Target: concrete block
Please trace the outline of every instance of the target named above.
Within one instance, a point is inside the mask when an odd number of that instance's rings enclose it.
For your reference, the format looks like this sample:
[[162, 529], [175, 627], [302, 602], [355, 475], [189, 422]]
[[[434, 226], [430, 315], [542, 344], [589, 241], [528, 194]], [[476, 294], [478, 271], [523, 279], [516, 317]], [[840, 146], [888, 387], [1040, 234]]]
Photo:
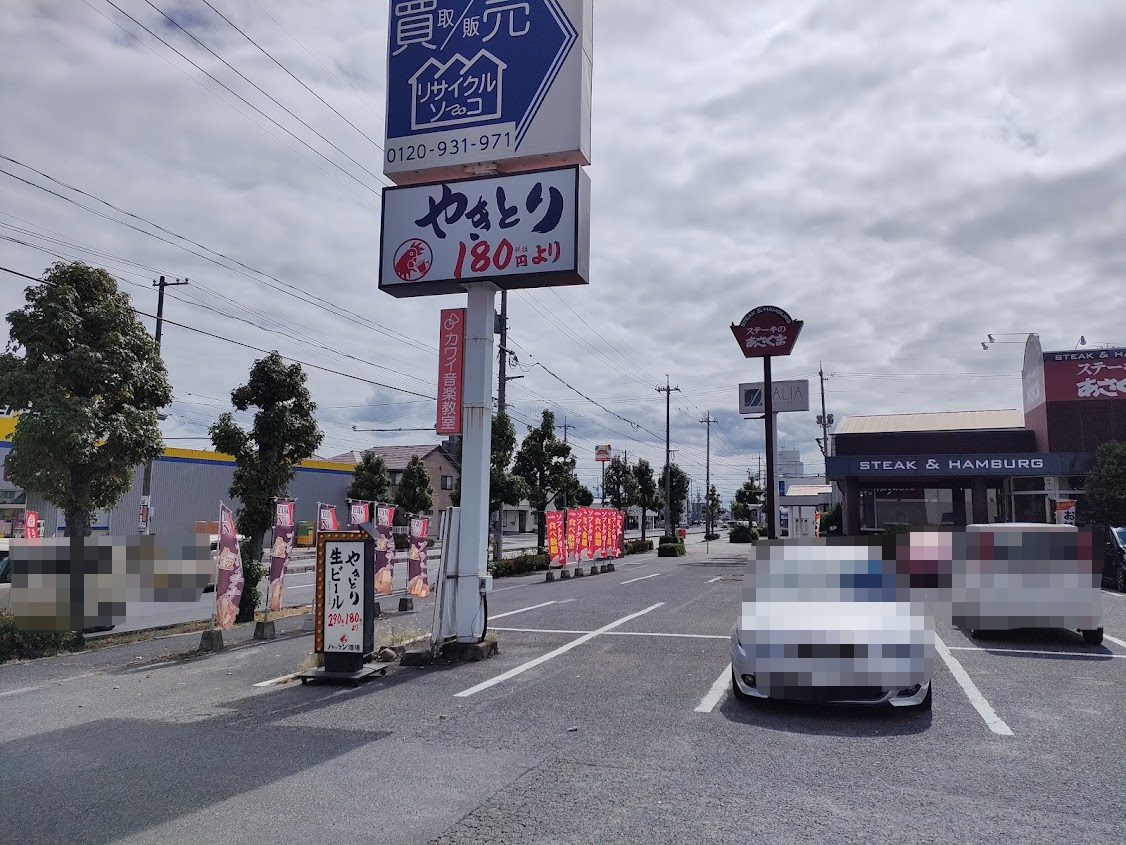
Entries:
[[270, 621], [256, 622], [253, 638], [255, 640], [272, 640], [276, 638], [275, 621]]
[[216, 629], [214, 630], [206, 630], [202, 632], [199, 648], [199, 652], [215, 652], [224, 650], [223, 634], [221, 630]]
[[413, 611], [414, 609], [413, 599], [409, 597], [401, 597], [399, 601], [398, 609], [400, 612]]

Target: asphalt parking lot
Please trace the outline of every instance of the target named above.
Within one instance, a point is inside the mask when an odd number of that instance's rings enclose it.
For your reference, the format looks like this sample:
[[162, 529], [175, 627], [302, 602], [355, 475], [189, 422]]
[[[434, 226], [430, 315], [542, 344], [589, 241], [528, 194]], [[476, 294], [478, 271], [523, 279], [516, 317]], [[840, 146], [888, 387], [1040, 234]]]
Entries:
[[[981, 643], [940, 621], [933, 712], [736, 701], [730, 694], [728, 638], [738, 610], [745, 562], [738, 548], [715, 543], [685, 559], [629, 558], [613, 573], [547, 584], [538, 576], [500, 581], [490, 599], [490, 628], [497, 632], [501, 654], [487, 661], [425, 669], [396, 668], [356, 690], [284, 683], [313, 644], [294, 624], [282, 639], [192, 661], [174, 655], [195, 642], [159, 642], [0, 668], [0, 794], [31, 796], [8, 811], [0, 841], [151, 843], [191, 841], [264, 842], [332, 836], [339, 841], [571, 843], [640, 842], [1126, 842], [1126, 710], [1126, 597], [1103, 592], [1105, 643], [1092, 648], [1076, 632], [1020, 631]], [[429, 630], [429, 603], [420, 603], [416, 613], [384, 619], [380, 629]]]

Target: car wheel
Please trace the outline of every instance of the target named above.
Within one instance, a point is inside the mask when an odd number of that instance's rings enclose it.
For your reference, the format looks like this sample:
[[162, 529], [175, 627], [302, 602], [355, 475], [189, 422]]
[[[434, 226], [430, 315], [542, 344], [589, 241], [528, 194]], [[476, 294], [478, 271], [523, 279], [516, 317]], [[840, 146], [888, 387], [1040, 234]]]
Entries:
[[738, 700], [743, 701], [748, 701], [753, 697], [743, 692], [736, 681], [735, 672], [733, 668], [732, 673], [732, 689], [734, 697]]
[[928, 691], [922, 702], [920, 702], [917, 706], [920, 711], [932, 711], [933, 689], [934, 683], [933, 678], [928, 688]]
[[1119, 564], [1116, 568], [1114, 583], [1115, 590], [1120, 593], [1126, 593], [1126, 565]]
[[978, 640], [987, 639], [989, 638], [990, 634], [989, 630], [979, 629], [971, 629], [969, 632], [971, 638]]
[[1080, 631], [1086, 644], [1091, 645], [1100, 645], [1103, 641], [1103, 628]]

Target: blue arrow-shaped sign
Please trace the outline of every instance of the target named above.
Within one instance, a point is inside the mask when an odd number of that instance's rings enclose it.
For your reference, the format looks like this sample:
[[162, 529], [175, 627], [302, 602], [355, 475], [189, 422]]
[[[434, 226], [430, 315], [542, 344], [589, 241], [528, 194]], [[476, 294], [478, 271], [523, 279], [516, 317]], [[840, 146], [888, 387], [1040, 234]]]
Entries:
[[[584, 98], [583, 63], [588, 60], [579, 44], [581, 28], [586, 24], [586, 0], [392, 0], [389, 33], [386, 172], [393, 173], [564, 152], [580, 148], [582, 107], [589, 108], [589, 91]], [[575, 103], [573, 128], [560, 120], [553, 101], [552, 118], [560, 128], [557, 146], [536, 125], [537, 115], [554, 90]]]

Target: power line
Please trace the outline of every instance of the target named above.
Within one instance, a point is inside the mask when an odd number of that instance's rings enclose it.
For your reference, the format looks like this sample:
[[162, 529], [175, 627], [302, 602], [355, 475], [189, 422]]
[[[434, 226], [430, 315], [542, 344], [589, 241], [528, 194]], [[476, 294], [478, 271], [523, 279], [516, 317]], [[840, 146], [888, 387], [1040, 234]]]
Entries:
[[313, 90], [303, 81], [290, 71], [287, 67], [261, 46], [244, 31], [218, 10], [207, 0], [199, 0], [226, 22], [275, 64], [322, 103], [374, 146], [382, 152], [384, 148]]
[[[288, 108], [238, 70], [178, 22], [149, 0], [143, 1], [160, 14], [164, 18], [237, 75], [253, 87], [291, 117], [319, 138], [378, 182], [390, 187], [390, 182], [380, 175], [374, 173], [296, 115]], [[105, 0], [112, 4], [112, 0]]]
[[95, 215], [174, 247], [289, 296], [325, 311], [335, 316], [342, 317], [366, 328], [372, 327], [389, 338], [436, 356], [437, 352], [394, 330], [340, 307], [328, 300], [310, 293], [294, 285], [162, 226], [146, 218], [123, 209], [93, 194], [66, 183], [16, 159], [0, 153], [0, 159], [24, 168], [51, 182], [105, 206], [120, 214], [143, 223], [159, 231], [197, 247], [237, 266], [231, 267], [207, 255], [201, 254], [182, 245], [83, 204], [65, 195], [0, 168], [0, 172], [27, 185], [52, 195]]
[[[424, 399], [436, 401], [436, 397], [378, 382], [352, 374], [308, 362], [278, 353], [284, 359], [314, 369], [348, 378], [392, 391], [420, 397]], [[267, 350], [191, 326], [165, 319], [164, 324], [173, 326], [263, 354], [270, 354], [277, 350]], [[1, 266], [0, 271], [41, 284], [55, 285], [56, 284]], [[154, 315], [131, 306], [132, 310], [139, 315], [155, 319]]]

